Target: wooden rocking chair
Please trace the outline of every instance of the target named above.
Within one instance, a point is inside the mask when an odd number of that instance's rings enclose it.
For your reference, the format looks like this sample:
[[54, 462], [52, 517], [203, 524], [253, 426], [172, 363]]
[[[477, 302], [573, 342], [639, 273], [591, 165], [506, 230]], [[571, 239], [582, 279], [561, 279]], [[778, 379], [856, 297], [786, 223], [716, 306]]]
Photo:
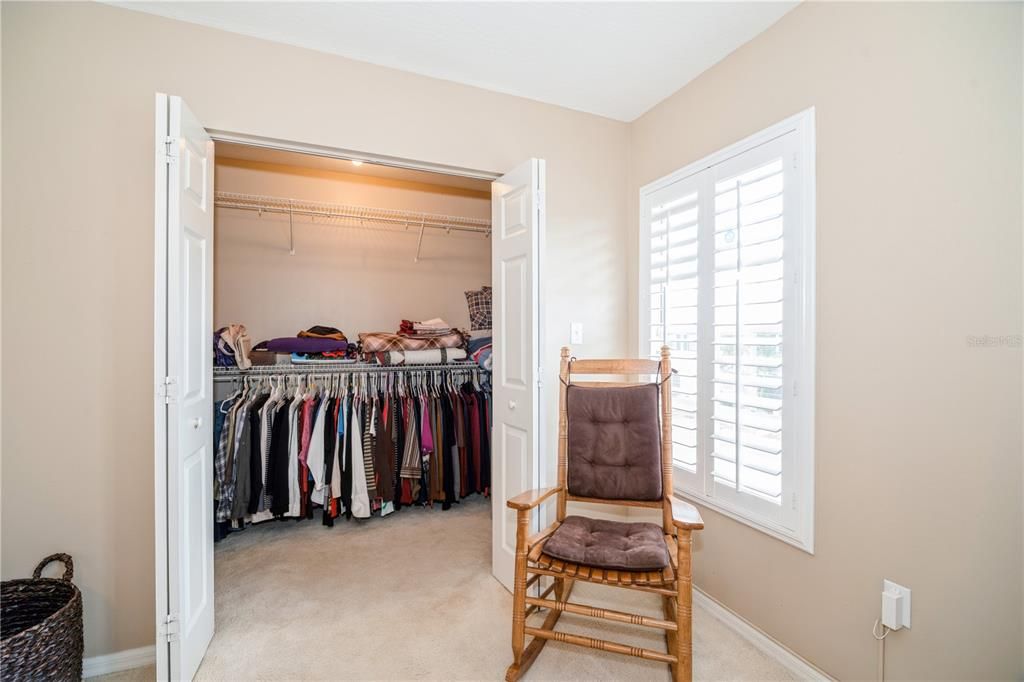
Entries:
[[[668, 663], [675, 682], [692, 680], [692, 632], [691, 533], [704, 527], [696, 508], [672, 496], [671, 370], [669, 348], [661, 349], [661, 360], [570, 360], [568, 347], [561, 348], [558, 461], [558, 486], [526, 492], [507, 501], [507, 506], [517, 511], [517, 536], [513, 610], [512, 645], [514, 660], [507, 670], [506, 680], [519, 680], [549, 640]], [[562, 612], [665, 630], [667, 653], [553, 630]], [[656, 593], [663, 598], [664, 619], [660, 619], [568, 602], [575, 580]], [[613, 522], [566, 515], [566, 503], [572, 501], [661, 509], [662, 525]], [[553, 495], [557, 495], [557, 520], [545, 530], [529, 537], [531, 511]], [[657, 383], [599, 382], [572, 382], [572, 376], [579, 375], [659, 376]], [[527, 590], [544, 576], [553, 577], [553, 584], [537, 597], [527, 596]], [[541, 627], [528, 627], [526, 618], [542, 608], [550, 611]], [[534, 638], [524, 647], [526, 634]]]

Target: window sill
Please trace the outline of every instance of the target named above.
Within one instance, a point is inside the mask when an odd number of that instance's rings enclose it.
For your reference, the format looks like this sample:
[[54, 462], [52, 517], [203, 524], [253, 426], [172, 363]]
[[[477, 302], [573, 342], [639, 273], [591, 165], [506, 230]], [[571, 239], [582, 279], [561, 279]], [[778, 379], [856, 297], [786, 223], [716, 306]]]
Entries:
[[766, 534], [813, 556], [814, 552], [813, 531], [809, 531], [803, 536], [781, 526], [753, 517], [745, 510], [699, 494], [677, 487], [674, 491], [676, 496], [721, 514], [747, 526]]

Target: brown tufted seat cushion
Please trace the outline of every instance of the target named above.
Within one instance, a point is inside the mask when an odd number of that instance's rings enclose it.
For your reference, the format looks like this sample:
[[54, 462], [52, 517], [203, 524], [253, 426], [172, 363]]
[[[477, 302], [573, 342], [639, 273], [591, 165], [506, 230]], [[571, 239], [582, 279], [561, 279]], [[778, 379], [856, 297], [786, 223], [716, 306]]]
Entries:
[[658, 387], [655, 383], [637, 386], [611, 387], [591, 387], [571, 385], [567, 388], [568, 446], [567, 452], [568, 462], [567, 480], [568, 492], [572, 495], [610, 500], [658, 500], [662, 499], [661, 440]]
[[662, 569], [669, 565], [669, 555], [661, 527], [651, 523], [624, 523], [569, 515], [545, 543], [543, 550], [545, 554], [566, 561], [607, 569], [634, 571], [645, 571]]

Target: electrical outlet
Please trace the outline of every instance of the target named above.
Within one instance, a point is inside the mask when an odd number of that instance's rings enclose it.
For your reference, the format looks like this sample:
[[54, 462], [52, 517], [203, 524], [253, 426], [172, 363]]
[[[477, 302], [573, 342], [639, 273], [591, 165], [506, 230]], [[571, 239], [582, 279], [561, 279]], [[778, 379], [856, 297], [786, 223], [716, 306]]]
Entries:
[[579, 322], [571, 322], [570, 327], [570, 343], [574, 344], [583, 344], [583, 323]]
[[893, 630], [911, 627], [911, 590], [889, 580], [883, 580], [882, 603], [882, 624]]

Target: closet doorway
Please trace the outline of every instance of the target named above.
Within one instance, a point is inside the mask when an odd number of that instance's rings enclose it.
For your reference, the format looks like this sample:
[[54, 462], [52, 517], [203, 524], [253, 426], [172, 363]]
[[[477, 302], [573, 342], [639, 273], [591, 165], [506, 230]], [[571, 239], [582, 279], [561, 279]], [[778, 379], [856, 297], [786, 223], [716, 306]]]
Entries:
[[[516, 520], [505, 507], [505, 499], [541, 484], [540, 445], [541, 254], [544, 226], [544, 161], [531, 158], [504, 175], [206, 129], [179, 97], [156, 95], [155, 280], [155, 469], [157, 669], [159, 679], [192, 679], [214, 634], [214, 541], [218, 483], [215, 400], [213, 331], [225, 322], [248, 324], [256, 340], [339, 321], [354, 341], [361, 333], [393, 332], [401, 319], [422, 319], [441, 308], [453, 327], [462, 323], [452, 292], [493, 286], [492, 362], [486, 424], [490, 424], [487, 492], [490, 496], [491, 572], [506, 588], [511, 588]], [[345, 421], [343, 392], [356, 391], [352, 402], [392, 384], [378, 377], [402, 375], [401, 368], [371, 366], [371, 362], [403, 362], [402, 353], [389, 355], [386, 350], [364, 354], [345, 367], [296, 368], [292, 365], [251, 370], [245, 385], [258, 384], [255, 374], [298, 375], [285, 386], [291, 391], [330, 384], [336, 413], [332, 425], [361, 425], [362, 421]], [[405, 201], [429, 199], [447, 207], [444, 211], [384, 201], [386, 188], [405, 190]], [[368, 191], [360, 203], [328, 194], [341, 181]], [[362, 523], [403, 523], [403, 513]], [[362, 415], [379, 427], [377, 412], [364, 405]], [[489, 212], [478, 210], [489, 183]], [[374, 512], [389, 511], [378, 502], [370, 502]], [[456, 370], [437, 367], [437, 377]], [[367, 348], [378, 342], [363, 335]], [[216, 165], [220, 153], [231, 161]], [[467, 360], [457, 371], [470, 373]], [[413, 508], [409, 514], [436, 512]], [[366, 590], [376, 589], [368, 575]], [[490, 282], [479, 281], [489, 269]], [[460, 264], [460, 252], [471, 259]]]

